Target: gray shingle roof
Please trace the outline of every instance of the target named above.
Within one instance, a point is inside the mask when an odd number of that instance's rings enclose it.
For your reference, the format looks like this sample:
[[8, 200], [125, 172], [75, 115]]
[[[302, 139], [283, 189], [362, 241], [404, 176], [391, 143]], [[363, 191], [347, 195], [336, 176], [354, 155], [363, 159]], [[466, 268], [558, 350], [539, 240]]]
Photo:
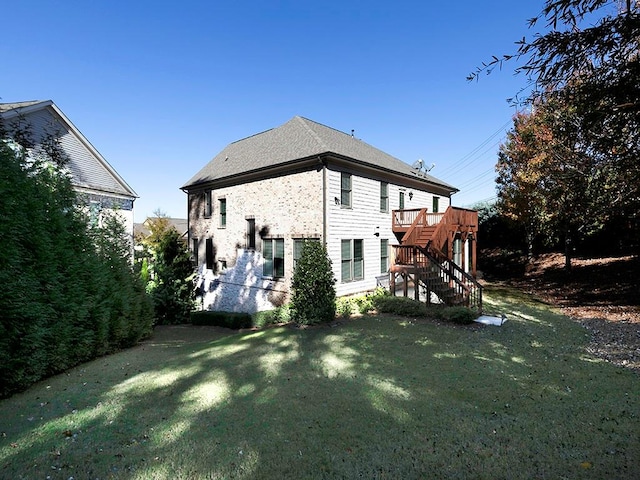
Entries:
[[307, 158], [324, 154], [334, 154], [384, 170], [415, 178], [456, 191], [457, 189], [436, 178], [429, 175], [417, 177], [413, 168], [404, 162], [348, 134], [296, 115], [290, 121], [278, 127], [229, 144], [182, 187], [184, 189], [212, 181], [224, 179], [245, 173], [257, 171]]
[[40, 103], [44, 102], [43, 101], [37, 100], [35, 101], [29, 101], [9, 103], [0, 103], [0, 112], [3, 112], [25, 107], [31, 106]]

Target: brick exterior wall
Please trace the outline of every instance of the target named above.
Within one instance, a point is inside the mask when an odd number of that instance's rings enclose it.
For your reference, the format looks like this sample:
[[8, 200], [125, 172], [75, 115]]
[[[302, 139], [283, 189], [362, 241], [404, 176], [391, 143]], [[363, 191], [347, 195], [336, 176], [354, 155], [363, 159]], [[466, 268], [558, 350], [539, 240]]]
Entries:
[[[193, 248], [193, 238], [198, 240], [198, 268], [205, 293], [203, 300], [204, 308], [215, 310], [238, 311], [253, 311], [265, 309], [264, 297], [274, 306], [288, 301], [288, 293], [293, 272], [293, 240], [300, 238], [321, 238], [323, 225], [323, 191], [322, 171], [312, 170], [211, 190], [212, 212], [209, 218], [205, 217], [205, 191], [189, 193], [189, 235], [191, 248]], [[284, 240], [285, 274], [283, 278], [263, 278], [263, 239], [280, 238]], [[206, 270], [206, 238], [212, 239], [215, 252], [215, 269]], [[247, 234], [248, 218], [255, 221], [255, 251], [249, 249]], [[226, 200], [226, 224], [223, 228], [220, 223], [220, 199]], [[224, 285], [225, 295], [220, 295], [219, 287]], [[226, 263], [226, 272], [220, 270], [222, 262]]]

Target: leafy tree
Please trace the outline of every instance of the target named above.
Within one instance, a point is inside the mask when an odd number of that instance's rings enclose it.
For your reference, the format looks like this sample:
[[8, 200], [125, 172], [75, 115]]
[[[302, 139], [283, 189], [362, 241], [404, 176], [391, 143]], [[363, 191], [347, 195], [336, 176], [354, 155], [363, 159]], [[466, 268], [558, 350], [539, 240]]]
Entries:
[[575, 109], [561, 103], [557, 98], [537, 103], [532, 114], [519, 113], [514, 119], [514, 127], [501, 147], [497, 166], [499, 206], [504, 214], [522, 223], [526, 231], [528, 256], [531, 257], [535, 239], [543, 236], [548, 244], [555, 244], [560, 238], [564, 243], [567, 270], [571, 268], [571, 257], [575, 241], [601, 229], [610, 212], [609, 185], [596, 156], [584, 150], [584, 145], [575, 121]]
[[482, 249], [501, 248], [512, 250], [523, 250], [525, 235], [520, 223], [504, 215], [500, 209], [497, 201], [491, 202], [479, 202], [471, 207], [478, 212], [478, 231], [479, 236], [482, 240]]
[[[543, 22], [547, 31], [534, 36], [532, 40], [522, 38], [515, 53], [494, 58], [468, 77], [474, 79], [511, 59], [524, 61], [515, 71], [524, 74], [536, 86], [524, 102], [534, 106], [559, 106], [563, 116], [553, 115], [552, 108], [547, 108], [543, 119], [554, 134], [553, 152], [556, 157], [555, 177], [549, 181], [556, 185], [548, 189], [563, 206], [585, 206], [573, 202], [568, 187], [582, 186], [573, 196], [590, 196], [591, 206], [599, 204], [637, 218], [640, 206], [640, 151], [639, 119], [640, 103], [640, 3], [636, 1], [590, 0], [547, 0], [541, 13], [529, 21], [531, 27]], [[569, 209], [557, 214], [556, 228], [562, 225], [567, 254], [571, 251], [570, 243], [575, 234], [576, 225], [567, 224]], [[598, 225], [585, 225], [582, 230], [590, 230]]]
[[103, 214], [102, 225], [90, 228], [96, 255], [103, 267], [98, 270], [99, 277], [98, 298], [96, 317], [101, 317], [100, 329], [97, 336], [99, 353], [104, 353], [115, 346], [119, 348], [133, 345], [150, 334], [154, 319], [154, 310], [151, 297], [146, 293], [144, 284], [139, 276], [135, 274], [131, 260], [132, 242], [116, 212], [111, 214]]
[[335, 299], [336, 301], [335, 282], [330, 259], [327, 254], [326, 247], [318, 241], [305, 241], [300, 257], [295, 266], [292, 284], [291, 317], [298, 324], [313, 324], [331, 321], [335, 319], [336, 310]]
[[573, 251], [578, 242], [600, 230], [610, 218], [617, 189], [614, 177], [611, 173], [608, 160], [593, 150], [580, 125], [581, 117], [575, 104], [567, 104], [562, 96], [551, 96], [535, 111], [535, 115], [542, 117], [542, 122], [551, 132], [551, 137], [543, 146], [548, 159], [544, 189], [547, 193], [548, 214], [551, 220], [553, 230], [564, 244], [566, 269], [570, 270]]
[[540, 118], [532, 114], [519, 113], [514, 118], [514, 127], [507, 135], [505, 143], [500, 146], [496, 168], [498, 174], [497, 178], [498, 202], [500, 211], [508, 218], [519, 222], [524, 228], [526, 238], [527, 258], [532, 258], [534, 241], [544, 230], [549, 223], [546, 193], [543, 188], [545, 180], [546, 165], [548, 161], [544, 145], [550, 138], [551, 134], [548, 128], [540, 122]]
[[149, 235], [141, 241], [143, 247], [148, 254], [141, 261], [141, 276], [148, 280], [147, 289], [151, 294], [153, 299], [157, 322], [161, 324], [187, 323], [189, 319], [189, 314], [194, 305], [194, 291], [192, 282], [194, 273], [194, 269], [189, 250], [177, 231], [170, 223], [168, 218], [161, 211], [156, 211], [154, 218], [150, 219], [147, 225], [150, 231]]

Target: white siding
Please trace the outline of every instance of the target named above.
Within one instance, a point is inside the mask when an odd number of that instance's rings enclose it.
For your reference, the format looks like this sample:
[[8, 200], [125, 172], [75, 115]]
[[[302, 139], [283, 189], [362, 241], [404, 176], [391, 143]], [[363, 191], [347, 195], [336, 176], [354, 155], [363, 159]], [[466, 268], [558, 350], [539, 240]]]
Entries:
[[[341, 190], [341, 171], [329, 170], [327, 184], [327, 235], [328, 239], [327, 246], [329, 256], [332, 262], [336, 283], [337, 295], [341, 296], [373, 290], [376, 286], [376, 277], [382, 275], [380, 268], [380, 239], [389, 239], [389, 245], [399, 244], [392, 230], [391, 211], [399, 208], [399, 195], [402, 190], [405, 194], [405, 209], [427, 208], [431, 212], [433, 194], [426, 191], [390, 183], [388, 188], [389, 204], [389, 212], [380, 212], [380, 183], [385, 179], [375, 179], [363, 177], [354, 172], [347, 172], [352, 174], [352, 208], [346, 208], [338, 204]], [[342, 239], [362, 239], [364, 254], [364, 280], [341, 282], [341, 243]], [[449, 204], [449, 197], [440, 197], [440, 211], [444, 212]]]

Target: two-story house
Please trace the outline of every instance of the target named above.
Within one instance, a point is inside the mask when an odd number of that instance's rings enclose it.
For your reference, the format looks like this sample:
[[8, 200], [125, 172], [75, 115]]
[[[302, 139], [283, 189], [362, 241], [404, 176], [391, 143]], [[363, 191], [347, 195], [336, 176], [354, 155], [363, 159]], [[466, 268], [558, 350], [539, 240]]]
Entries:
[[0, 121], [4, 135], [27, 144], [30, 155], [37, 155], [46, 152], [53, 146], [60, 149], [61, 154], [65, 156], [66, 167], [71, 175], [73, 186], [82, 205], [86, 207], [91, 221], [99, 223], [103, 214], [108, 211], [117, 212], [132, 240], [134, 219], [133, 207], [137, 194], [55, 104], [50, 100], [0, 104]]
[[[424, 233], [445, 216], [454, 222], [459, 220], [447, 214], [456, 188], [377, 149], [354, 136], [298, 116], [281, 126], [229, 144], [181, 188], [188, 194], [189, 243], [198, 267], [204, 309], [251, 312], [268, 309], [287, 301], [295, 264], [305, 239], [325, 242], [336, 279], [336, 294], [341, 296], [374, 290], [379, 282], [395, 285], [400, 278], [407, 294], [406, 285], [421, 280], [416, 274], [421, 253], [405, 249], [397, 253], [396, 248], [411, 239], [430, 243]], [[455, 258], [461, 266], [459, 276], [475, 272], [473, 257], [475, 228], [455, 226], [453, 235], [440, 232], [443, 242], [437, 246], [444, 257]]]

